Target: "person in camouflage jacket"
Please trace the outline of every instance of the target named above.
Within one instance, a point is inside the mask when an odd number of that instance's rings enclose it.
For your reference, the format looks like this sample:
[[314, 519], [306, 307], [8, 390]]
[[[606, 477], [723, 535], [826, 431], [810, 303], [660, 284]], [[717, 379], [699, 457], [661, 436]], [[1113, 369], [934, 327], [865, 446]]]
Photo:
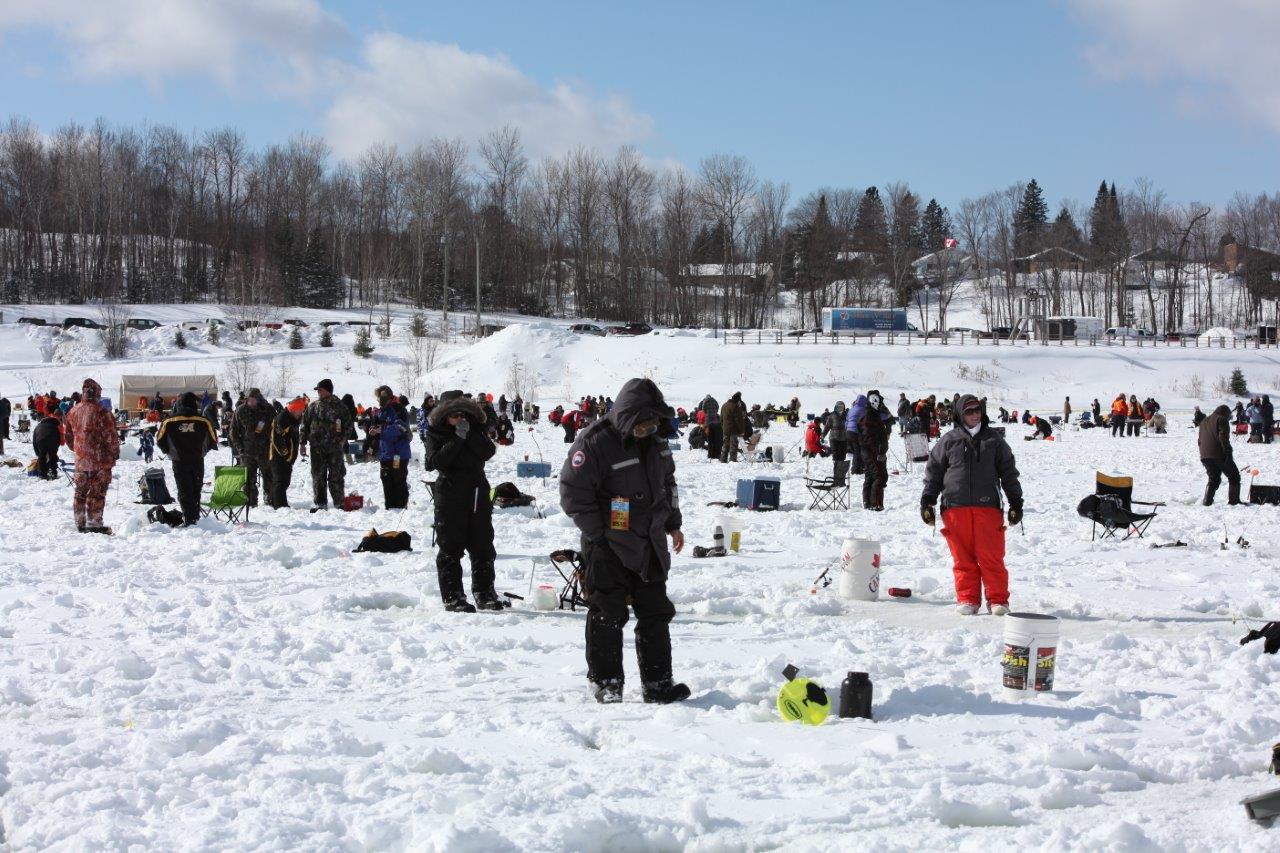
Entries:
[[233, 454], [246, 469], [245, 494], [251, 507], [257, 506], [259, 496], [258, 483], [259, 471], [262, 477], [262, 490], [268, 495], [272, 494], [271, 469], [266, 463], [269, 455], [272, 425], [276, 411], [263, 397], [258, 388], [251, 388], [241, 405], [237, 407], [232, 418], [230, 441]]
[[65, 443], [76, 455], [74, 483], [73, 512], [79, 532], [111, 533], [103, 522], [103, 513], [114, 466], [119, 457], [119, 438], [113, 417], [101, 404], [101, 386], [92, 379], [86, 379], [83, 384], [80, 400], [65, 417]]
[[338, 397], [333, 395], [333, 382], [327, 378], [321, 380], [315, 388], [319, 397], [306, 408], [299, 432], [299, 441], [309, 445], [314, 505], [314, 509], [325, 509], [328, 505], [328, 497], [332, 497], [333, 503], [340, 508], [345, 494], [345, 473], [344, 452], [348, 433], [355, 427], [351, 413]]

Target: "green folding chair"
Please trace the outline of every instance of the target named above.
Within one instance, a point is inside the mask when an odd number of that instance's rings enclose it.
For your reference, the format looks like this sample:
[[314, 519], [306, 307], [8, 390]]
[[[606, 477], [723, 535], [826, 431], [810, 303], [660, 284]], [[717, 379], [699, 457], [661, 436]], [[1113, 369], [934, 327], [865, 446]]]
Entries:
[[245, 489], [247, 478], [246, 468], [242, 466], [215, 466], [214, 473], [213, 489], [210, 499], [205, 505], [207, 515], [224, 518], [230, 523], [248, 522], [249, 504]]

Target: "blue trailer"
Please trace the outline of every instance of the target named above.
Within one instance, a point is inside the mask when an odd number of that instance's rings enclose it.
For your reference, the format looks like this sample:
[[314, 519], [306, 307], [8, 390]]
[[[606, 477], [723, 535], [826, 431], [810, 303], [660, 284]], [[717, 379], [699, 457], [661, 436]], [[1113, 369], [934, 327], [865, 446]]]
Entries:
[[907, 321], [906, 309], [842, 308], [824, 308], [822, 312], [822, 330], [824, 334], [849, 335], [866, 335], [881, 332], [918, 332], [917, 327]]

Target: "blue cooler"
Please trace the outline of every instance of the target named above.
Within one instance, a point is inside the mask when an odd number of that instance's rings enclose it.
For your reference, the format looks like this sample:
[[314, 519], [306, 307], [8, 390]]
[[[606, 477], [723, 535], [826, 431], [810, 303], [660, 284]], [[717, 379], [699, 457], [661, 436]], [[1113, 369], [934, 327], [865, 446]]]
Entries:
[[780, 479], [776, 477], [758, 477], [753, 479], [741, 479], [737, 481], [736, 503], [741, 508], [760, 511], [780, 509]]
[[542, 462], [520, 461], [517, 465], [516, 471], [517, 477], [538, 478], [548, 478], [551, 474], [551, 467], [550, 463]]

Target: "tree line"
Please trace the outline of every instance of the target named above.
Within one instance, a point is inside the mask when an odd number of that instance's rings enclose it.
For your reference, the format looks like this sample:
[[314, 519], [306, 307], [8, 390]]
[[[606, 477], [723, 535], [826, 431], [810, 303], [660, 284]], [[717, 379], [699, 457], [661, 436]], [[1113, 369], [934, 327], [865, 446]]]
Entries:
[[1090, 204], [1064, 201], [1052, 212], [1037, 181], [1020, 182], [946, 207], [900, 182], [862, 188], [826, 187], [794, 200], [786, 182], [763, 179], [745, 157], [709, 155], [693, 169], [656, 169], [630, 146], [607, 155], [585, 148], [534, 162], [514, 128], [501, 128], [474, 142], [439, 137], [408, 150], [375, 144], [354, 162], [335, 162], [324, 139], [305, 135], [255, 151], [235, 127], [188, 134], [166, 126], [65, 125], [47, 136], [29, 121], [11, 117], [0, 131], [0, 294], [5, 302], [181, 302], [371, 308], [394, 302], [452, 310], [473, 309], [478, 279], [484, 310], [729, 327], [817, 323], [823, 306], [905, 306], [930, 327], [941, 327], [962, 284], [973, 286], [989, 326], [1007, 325], [1026, 312], [1029, 287], [1042, 313], [1100, 316], [1110, 325], [1143, 321], [1159, 330], [1257, 321], [1278, 298], [1276, 276], [1261, 270], [1226, 288], [1207, 268], [1228, 241], [1268, 251], [1280, 250], [1280, 195], [1239, 193], [1225, 206], [1173, 202], [1149, 180], [1121, 189], [1103, 180]]

